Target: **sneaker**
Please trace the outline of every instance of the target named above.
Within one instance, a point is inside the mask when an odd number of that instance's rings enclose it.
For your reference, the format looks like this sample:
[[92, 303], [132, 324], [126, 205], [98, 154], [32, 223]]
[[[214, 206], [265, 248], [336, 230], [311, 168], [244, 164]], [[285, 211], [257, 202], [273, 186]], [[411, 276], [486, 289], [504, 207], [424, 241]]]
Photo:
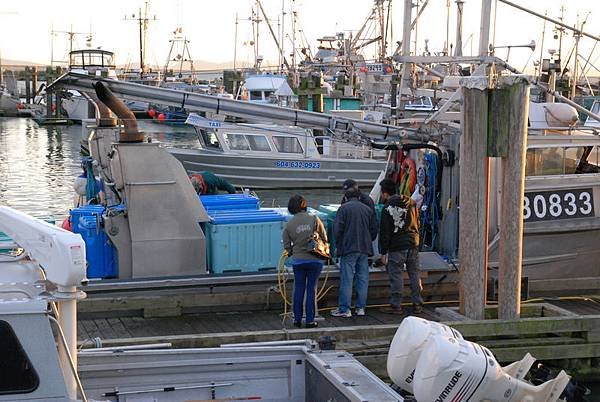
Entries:
[[332, 310], [330, 314], [335, 317], [341, 317], [348, 318], [352, 317], [352, 315], [350, 310], [343, 312], [338, 308], [338, 309]]
[[314, 328], [318, 327], [318, 323], [316, 322], [305, 323], [305, 328]]
[[423, 312], [423, 305], [419, 304], [413, 304], [413, 313], [418, 314], [424, 313]]
[[357, 308], [356, 311], [356, 316], [365, 316], [365, 308]]
[[389, 314], [402, 315], [404, 314], [402, 307], [388, 306], [384, 307], [382, 307], [379, 311], [383, 313]]
[[294, 321], [293, 326], [297, 328], [301, 328], [302, 327], [301, 322], [295, 322]]

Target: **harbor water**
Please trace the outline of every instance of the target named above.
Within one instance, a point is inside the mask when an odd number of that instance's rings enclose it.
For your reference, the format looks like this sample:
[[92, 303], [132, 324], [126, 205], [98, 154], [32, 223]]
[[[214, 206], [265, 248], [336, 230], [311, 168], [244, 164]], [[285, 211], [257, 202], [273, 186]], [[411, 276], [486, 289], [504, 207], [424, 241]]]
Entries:
[[[0, 205], [6, 205], [38, 217], [53, 217], [58, 221], [68, 215], [69, 209], [73, 207], [74, 197], [73, 183], [75, 178], [82, 173], [80, 146], [82, 127], [78, 125], [64, 126], [39, 126], [34, 120], [26, 118], [0, 118]], [[198, 146], [198, 141], [194, 130], [187, 126], [169, 126], [141, 120], [140, 127], [148, 137], [170, 147], [185, 147], [192, 148]], [[298, 190], [308, 199], [311, 206], [315, 207], [322, 203], [338, 203], [342, 195], [342, 189], [337, 190]], [[265, 207], [285, 207], [291, 194], [290, 190], [264, 190], [257, 192]]]

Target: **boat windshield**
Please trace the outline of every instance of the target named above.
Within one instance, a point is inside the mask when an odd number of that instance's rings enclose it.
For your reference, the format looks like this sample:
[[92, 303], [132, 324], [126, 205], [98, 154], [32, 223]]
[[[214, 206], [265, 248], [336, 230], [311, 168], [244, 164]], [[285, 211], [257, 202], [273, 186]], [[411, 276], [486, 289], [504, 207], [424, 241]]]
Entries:
[[250, 100], [261, 100], [263, 99], [262, 95], [262, 91], [250, 91]]
[[532, 148], [527, 150], [526, 171], [526, 176], [544, 176], [572, 174], [600, 173], [599, 154], [598, 146], [576, 146], [574, 147], [562, 147]]
[[208, 148], [221, 149], [220, 143], [219, 143], [217, 135], [212, 131], [208, 131], [204, 130], [201, 132], [202, 140], [203, 144]]

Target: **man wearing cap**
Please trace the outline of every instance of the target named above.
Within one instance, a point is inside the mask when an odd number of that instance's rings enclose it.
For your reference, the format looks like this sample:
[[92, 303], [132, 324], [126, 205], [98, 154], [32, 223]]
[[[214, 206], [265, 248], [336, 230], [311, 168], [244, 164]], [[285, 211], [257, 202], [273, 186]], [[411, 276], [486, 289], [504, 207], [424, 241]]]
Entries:
[[375, 211], [374, 206], [374, 202], [369, 195], [366, 195], [361, 192], [356, 181], [352, 179], [346, 179], [343, 184], [343, 189], [345, 193], [340, 203], [341, 204], [345, 204], [348, 200], [346, 194], [350, 189], [354, 189], [358, 194], [358, 200], [369, 207], [374, 213]]

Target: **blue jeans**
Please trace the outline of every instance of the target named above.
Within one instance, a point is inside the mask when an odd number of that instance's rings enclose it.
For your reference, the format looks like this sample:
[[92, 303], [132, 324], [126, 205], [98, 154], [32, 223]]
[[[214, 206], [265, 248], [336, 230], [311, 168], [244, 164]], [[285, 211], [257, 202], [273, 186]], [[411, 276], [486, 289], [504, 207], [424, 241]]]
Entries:
[[315, 315], [315, 293], [317, 282], [323, 267], [323, 262], [316, 260], [312, 262], [292, 263], [294, 275], [294, 287], [293, 302], [294, 322], [299, 323], [302, 321], [303, 313], [303, 303], [306, 292], [305, 306], [306, 312], [306, 323], [313, 323]]
[[354, 281], [357, 295], [356, 308], [365, 308], [367, 303], [368, 283], [369, 270], [368, 263], [368, 255], [360, 253], [351, 253], [340, 257], [340, 278], [339, 301], [339, 311], [344, 312], [349, 310], [351, 305], [353, 281]]

